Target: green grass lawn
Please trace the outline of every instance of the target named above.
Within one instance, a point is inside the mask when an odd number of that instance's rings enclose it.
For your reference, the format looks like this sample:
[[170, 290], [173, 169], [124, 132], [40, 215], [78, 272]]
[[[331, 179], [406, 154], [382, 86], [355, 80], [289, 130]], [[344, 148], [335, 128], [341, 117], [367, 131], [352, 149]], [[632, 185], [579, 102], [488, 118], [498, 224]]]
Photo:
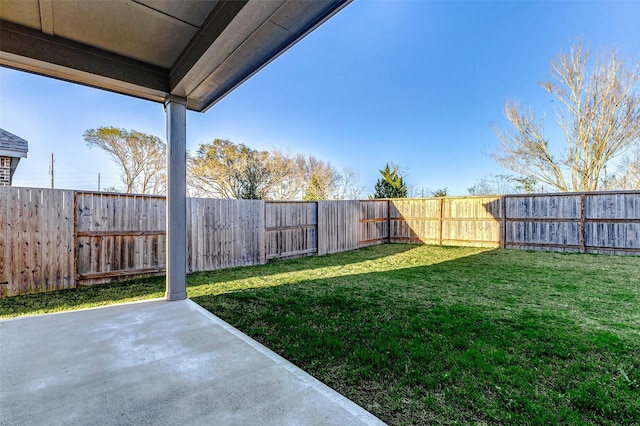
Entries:
[[[390, 424], [479, 423], [546, 424], [640, 424], [640, 257], [606, 256], [391, 244], [327, 256], [275, 262], [268, 265], [194, 274], [188, 277], [188, 294], [193, 300], [294, 363]], [[1, 317], [163, 296], [163, 277], [44, 294], [0, 299]]]

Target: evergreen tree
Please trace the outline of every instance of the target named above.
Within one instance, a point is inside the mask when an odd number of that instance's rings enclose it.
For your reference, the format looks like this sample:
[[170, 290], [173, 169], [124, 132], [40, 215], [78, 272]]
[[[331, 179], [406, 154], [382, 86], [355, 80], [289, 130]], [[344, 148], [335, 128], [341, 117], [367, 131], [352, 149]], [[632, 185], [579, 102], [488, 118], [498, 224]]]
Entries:
[[372, 198], [407, 198], [407, 187], [403, 179], [398, 170], [398, 167], [394, 165], [391, 169], [388, 163], [386, 166], [383, 170], [379, 170], [382, 176], [375, 184], [375, 192]]
[[325, 200], [330, 198], [329, 190], [328, 189], [326, 183], [321, 180], [315, 172], [311, 176], [303, 197], [303, 200], [308, 201], [312, 201]]

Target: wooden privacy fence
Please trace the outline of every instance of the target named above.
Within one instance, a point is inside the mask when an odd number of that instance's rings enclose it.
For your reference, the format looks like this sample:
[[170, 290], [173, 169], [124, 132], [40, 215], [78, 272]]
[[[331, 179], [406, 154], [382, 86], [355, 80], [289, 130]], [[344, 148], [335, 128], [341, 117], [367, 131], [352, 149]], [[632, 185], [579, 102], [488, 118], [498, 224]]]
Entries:
[[[640, 254], [640, 191], [618, 192], [518, 195], [483, 197], [445, 197], [439, 198], [317, 202], [187, 199], [187, 272], [193, 272], [264, 263], [272, 259], [328, 254], [381, 243], [394, 242], [629, 254]], [[165, 238], [166, 220], [165, 197], [57, 190], [0, 187], [0, 296], [39, 292], [149, 275], [164, 273], [166, 264]]]
[[88, 285], [123, 278], [132, 278], [145, 275], [163, 273], [165, 269], [165, 198], [160, 196], [115, 194], [84, 192], [75, 192], [75, 236], [76, 264], [75, 279], [77, 285]]
[[360, 201], [318, 201], [318, 221], [319, 225], [318, 240], [318, 254], [321, 255], [351, 250], [356, 249], [360, 247], [360, 240], [358, 223], [359, 221]]
[[571, 193], [531, 195], [510, 195], [504, 197], [505, 207], [503, 218], [504, 247], [512, 248], [537, 249], [594, 253], [640, 254], [640, 192], [621, 191], [617, 192]]
[[441, 198], [392, 200], [390, 204], [389, 219], [391, 229], [389, 238], [391, 242], [400, 242], [467, 246], [496, 247], [500, 246], [501, 240], [500, 229], [498, 225], [501, 201], [500, 197], [476, 197], [462, 198], [452, 197]]
[[0, 187], [0, 296], [42, 292], [75, 287], [75, 277], [74, 264], [75, 260], [74, 235], [74, 192], [63, 190], [16, 188]]
[[265, 227], [264, 202], [255, 200], [228, 200], [189, 198], [187, 202], [187, 272], [192, 272], [212, 270], [238, 266], [245, 266], [263, 263], [265, 259]]
[[314, 202], [284, 202], [277, 201], [264, 203], [264, 221], [265, 256], [266, 260], [311, 255], [318, 253], [318, 205]]

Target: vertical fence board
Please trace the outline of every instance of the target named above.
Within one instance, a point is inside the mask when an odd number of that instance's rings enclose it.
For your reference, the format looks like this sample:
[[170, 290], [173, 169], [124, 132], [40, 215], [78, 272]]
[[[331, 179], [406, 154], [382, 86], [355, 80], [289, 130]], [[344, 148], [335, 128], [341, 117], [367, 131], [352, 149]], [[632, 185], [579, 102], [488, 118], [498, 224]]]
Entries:
[[434, 244], [438, 243], [439, 238], [441, 218], [439, 214], [441, 201], [433, 197], [432, 199], [398, 199], [390, 200], [390, 207], [389, 214], [391, 227], [390, 234], [390, 242], [401, 242]]
[[623, 192], [625, 193], [594, 193], [585, 195], [585, 251], [593, 253], [603, 253], [636, 254], [640, 253], [640, 193]]
[[436, 244], [465, 245], [487, 247], [496, 247], [500, 245], [501, 210], [500, 197], [445, 197], [441, 198], [417, 199], [397, 199], [391, 200], [390, 214], [391, 228], [391, 242], [402, 242]]
[[500, 197], [470, 197], [458, 198], [444, 198], [443, 211], [443, 227], [442, 244], [485, 247], [500, 247], [500, 232], [502, 216], [500, 205]]
[[193, 240], [192, 236], [194, 231], [193, 230], [193, 222], [195, 222], [191, 218], [193, 214], [192, 208], [191, 198], [187, 198], [186, 203], [186, 230], [185, 230], [187, 238], [186, 239], [186, 255], [187, 273], [192, 271], [190, 269], [194, 263], [193, 254], [193, 250], [192, 246], [193, 244]]
[[321, 255], [356, 249], [360, 246], [359, 232], [360, 202], [351, 200], [347, 201], [342, 201], [332, 200], [330, 201], [318, 201], [318, 254]]
[[7, 220], [8, 215], [9, 195], [9, 187], [0, 187], [0, 297], [8, 296], [8, 287], [9, 281], [7, 268], [9, 264], [8, 259], [8, 252], [9, 232]]
[[42, 263], [48, 266], [43, 274], [45, 286], [45, 291], [75, 287], [75, 259], [74, 228], [74, 200], [73, 191], [57, 190], [48, 190], [42, 194], [47, 203], [43, 214], [48, 217], [42, 224], [43, 237], [46, 242], [45, 246], [48, 253], [43, 255]]

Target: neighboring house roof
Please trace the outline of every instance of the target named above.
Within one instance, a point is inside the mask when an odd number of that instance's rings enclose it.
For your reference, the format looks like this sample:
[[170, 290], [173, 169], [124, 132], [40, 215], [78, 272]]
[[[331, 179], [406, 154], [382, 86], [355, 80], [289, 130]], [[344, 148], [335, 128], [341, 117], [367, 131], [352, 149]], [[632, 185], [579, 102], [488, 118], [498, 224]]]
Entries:
[[10, 179], [12, 179], [21, 157], [26, 159], [28, 150], [28, 142], [25, 140], [5, 130], [0, 128], [0, 156], [9, 157], [11, 158], [10, 165]]
[[4, 156], [22, 158], [26, 158], [28, 150], [28, 142], [25, 140], [5, 130], [0, 128], [0, 156]]

